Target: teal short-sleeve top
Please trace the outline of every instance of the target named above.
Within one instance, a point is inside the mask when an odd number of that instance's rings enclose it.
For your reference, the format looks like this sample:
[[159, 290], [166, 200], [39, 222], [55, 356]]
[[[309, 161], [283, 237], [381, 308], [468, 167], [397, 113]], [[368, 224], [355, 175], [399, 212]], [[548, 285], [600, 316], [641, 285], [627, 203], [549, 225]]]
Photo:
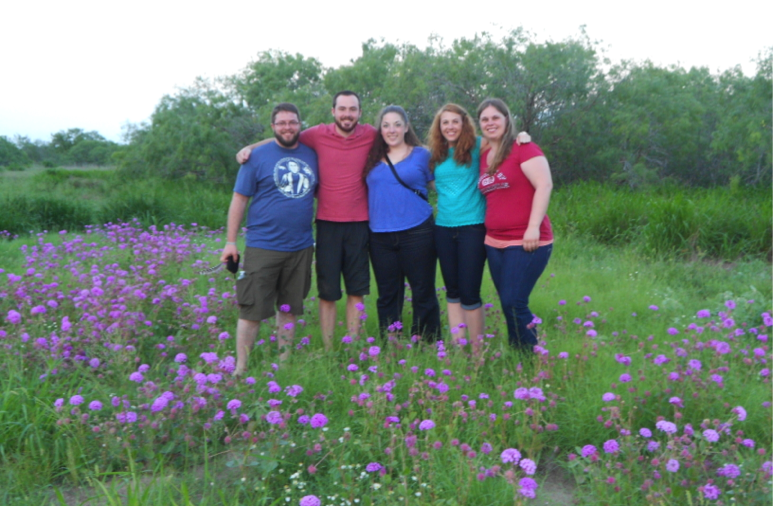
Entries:
[[445, 227], [457, 227], [484, 223], [485, 217], [485, 199], [478, 189], [481, 138], [477, 138], [472, 154], [472, 160], [469, 166], [460, 165], [453, 159], [454, 147], [449, 148], [448, 158], [436, 166], [434, 171], [436, 188], [438, 197], [436, 224]]

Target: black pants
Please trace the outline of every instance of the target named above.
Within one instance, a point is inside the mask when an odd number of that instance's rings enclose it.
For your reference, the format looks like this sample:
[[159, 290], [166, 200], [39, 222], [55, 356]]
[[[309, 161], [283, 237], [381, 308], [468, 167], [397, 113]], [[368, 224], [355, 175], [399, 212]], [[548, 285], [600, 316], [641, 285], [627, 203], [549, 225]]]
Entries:
[[411, 335], [417, 334], [428, 340], [433, 340], [440, 334], [439, 304], [437, 299], [435, 283], [437, 262], [433, 233], [434, 220], [431, 216], [427, 221], [413, 228], [398, 232], [378, 233], [370, 232], [370, 257], [378, 288], [377, 307], [380, 327], [384, 329], [396, 321], [402, 321], [402, 315], [406, 277], [410, 286], [413, 315]]
[[435, 226], [435, 242], [441, 270], [446, 288], [447, 303], [460, 303], [463, 310], [474, 310], [482, 306], [480, 292], [484, 268], [486, 260], [486, 251], [484, 243], [486, 232], [484, 224], [477, 224], [455, 227], [449, 227]]

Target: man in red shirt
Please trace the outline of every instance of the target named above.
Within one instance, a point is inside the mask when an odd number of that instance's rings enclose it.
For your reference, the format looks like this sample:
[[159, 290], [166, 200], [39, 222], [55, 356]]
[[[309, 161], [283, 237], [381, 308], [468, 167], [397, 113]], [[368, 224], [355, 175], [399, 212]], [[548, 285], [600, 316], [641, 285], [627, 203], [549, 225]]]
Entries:
[[[334, 122], [309, 128], [300, 133], [300, 142], [314, 149], [318, 154], [319, 177], [317, 213], [316, 264], [320, 322], [325, 348], [331, 350], [336, 320], [336, 301], [342, 298], [341, 279], [342, 274], [347, 293], [346, 314], [348, 334], [353, 337], [360, 333], [360, 318], [364, 295], [369, 294], [370, 270], [368, 258], [368, 223], [367, 190], [362, 173], [368, 153], [378, 131], [370, 125], [358, 123], [362, 112], [358, 94], [345, 89], [334, 96], [332, 111]], [[244, 163], [257, 143], [241, 150], [237, 156], [238, 163]]]

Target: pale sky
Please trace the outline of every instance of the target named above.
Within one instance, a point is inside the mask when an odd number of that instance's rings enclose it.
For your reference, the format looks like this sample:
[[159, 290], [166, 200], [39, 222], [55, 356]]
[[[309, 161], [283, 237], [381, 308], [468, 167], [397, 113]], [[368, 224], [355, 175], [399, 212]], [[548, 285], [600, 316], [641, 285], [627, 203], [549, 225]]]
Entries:
[[632, 2], [597, 0], [527, 2], [523, 0], [470, 2], [424, 2], [420, 0], [399, 0], [366, 2], [344, 1], [221, 0], [214, 2], [167, 0], [121, 2], [81, 0], [58, 1], [6, 0], [0, 6], [0, 136], [24, 135], [48, 141], [52, 133], [71, 127], [97, 131], [109, 139], [119, 141], [122, 124], [146, 121], [162, 96], [192, 84], [196, 76], [213, 77], [238, 73], [263, 50], [276, 49], [319, 59], [327, 67], [338, 67], [361, 55], [361, 44], [371, 38], [426, 47], [430, 35], [438, 35], [447, 43], [486, 31], [496, 35], [521, 26], [541, 40], [559, 41], [578, 34], [582, 24], [592, 40], [599, 40], [611, 61], [649, 59], [658, 65], [705, 66], [715, 73], [740, 65], [746, 74], [754, 74], [757, 54], [772, 43], [773, 2], [738, 0], [732, 2], [662, 1]]

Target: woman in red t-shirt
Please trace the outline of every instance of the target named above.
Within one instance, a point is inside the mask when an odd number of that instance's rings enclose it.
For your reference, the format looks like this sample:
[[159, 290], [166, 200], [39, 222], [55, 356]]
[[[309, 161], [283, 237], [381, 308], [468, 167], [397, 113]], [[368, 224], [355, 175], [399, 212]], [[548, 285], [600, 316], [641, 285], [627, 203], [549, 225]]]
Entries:
[[488, 141], [490, 149], [481, 154], [479, 188], [485, 197], [487, 205], [485, 218], [486, 234], [485, 242], [490, 271], [499, 295], [507, 323], [510, 345], [530, 351], [537, 343], [536, 321], [528, 306], [530, 293], [544, 270], [552, 252], [553, 234], [547, 210], [552, 189], [552, 178], [547, 160], [538, 146], [533, 143], [519, 145], [515, 143], [515, 130], [507, 104], [498, 99], [487, 99], [480, 104], [477, 113], [483, 135]]

